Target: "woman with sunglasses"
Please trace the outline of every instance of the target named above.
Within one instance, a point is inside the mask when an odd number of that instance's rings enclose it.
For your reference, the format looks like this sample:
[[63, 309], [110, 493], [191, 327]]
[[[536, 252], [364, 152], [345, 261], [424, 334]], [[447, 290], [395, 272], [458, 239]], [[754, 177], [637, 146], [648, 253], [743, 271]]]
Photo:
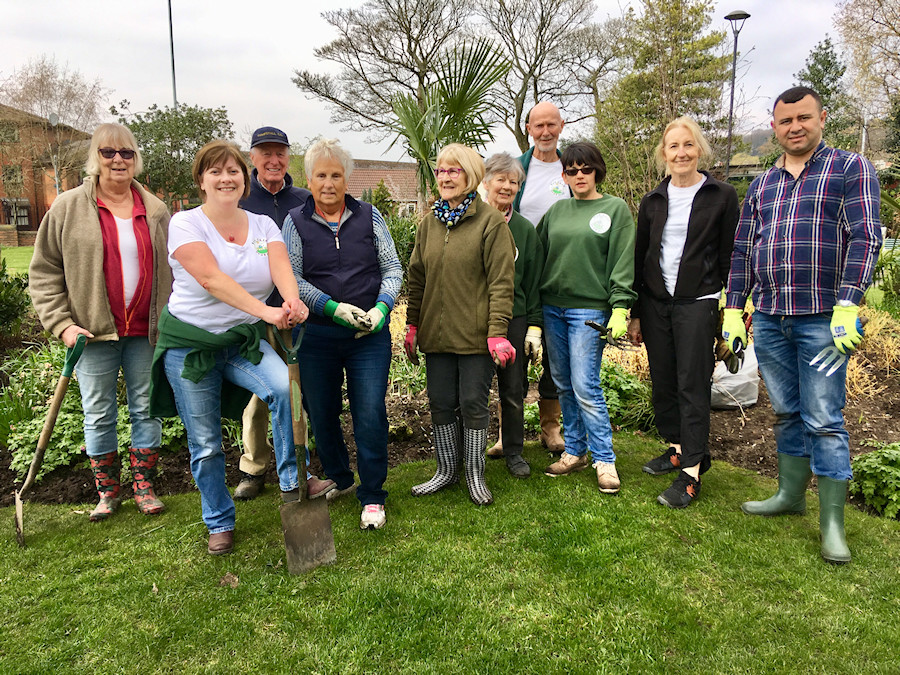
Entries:
[[[606, 339], [623, 337], [627, 329], [627, 310], [634, 300], [633, 281], [635, 232], [633, 219], [627, 205], [622, 199], [600, 192], [598, 188], [606, 174], [605, 162], [599, 150], [592, 142], [576, 142], [562, 153], [563, 177], [575, 198], [556, 202], [541, 219], [536, 230], [547, 254], [541, 284], [545, 333], [552, 377], [558, 389], [564, 424], [565, 452], [544, 472], [551, 477], [571, 474], [591, 466], [596, 470], [599, 490], [607, 494], [616, 494], [620, 487], [612, 444], [612, 431], [600, 381], [601, 360]], [[587, 325], [586, 320], [606, 327], [606, 335]]]
[[30, 294], [43, 327], [72, 348], [80, 334], [89, 339], [76, 368], [84, 415], [85, 444], [100, 502], [90, 515], [91, 522], [105, 519], [114, 513], [123, 499], [117, 436], [117, 382], [120, 369], [125, 379], [131, 427], [130, 456], [133, 492], [137, 509], [145, 515], [157, 515], [165, 509], [152, 488], [161, 437], [161, 421], [149, 415], [150, 368], [160, 315], [171, 290], [172, 278], [166, 252], [169, 214], [164, 204], [133, 178], [142, 172], [142, 159], [132, 132], [122, 124], [100, 124], [91, 138], [83, 184], [57, 197], [40, 225], [30, 269]]
[[485, 174], [484, 160], [472, 149], [457, 143], [444, 147], [437, 157], [437, 184], [440, 197], [418, 227], [408, 271], [409, 295], [405, 352], [412, 362], [418, 364], [417, 346], [425, 354], [428, 398], [432, 417], [437, 468], [434, 478], [411, 489], [414, 497], [434, 493], [459, 481], [458, 446], [462, 438], [466, 485], [471, 499], [477, 505], [490, 505], [494, 500], [484, 481], [485, 451], [489, 419], [488, 397], [495, 364], [503, 367], [515, 361], [516, 353], [506, 336], [513, 309], [515, 245], [507, 223], [497, 210], [484, 203], [476, 191]]

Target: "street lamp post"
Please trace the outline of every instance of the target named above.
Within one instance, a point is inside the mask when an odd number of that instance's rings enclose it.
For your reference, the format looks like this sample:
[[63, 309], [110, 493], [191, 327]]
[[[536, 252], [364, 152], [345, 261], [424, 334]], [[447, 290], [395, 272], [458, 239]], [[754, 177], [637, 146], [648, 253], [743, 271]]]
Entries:
[[174, 55], [174, 42], [172, 20], [172, 11], [171, 0], [168, 0], [168, 16], [169, 22], [170, 44], [171, 70], [173, 95], [173, 105], [176, 110], [178, 105], [177, 99], [176, 86], [175, 58]]
[[730, 174], [730, 165], [732, 153], [733, 117], [736, 67], [738, 36], [743, 26], [746, 19], [750, 17], [750, 14], [742, 10], [736, 10], [726, 15], [724, 19], [729, 20], [734, 39], [731, 83], [728, 136], [726, 162], [725, 175], [726, 181]]

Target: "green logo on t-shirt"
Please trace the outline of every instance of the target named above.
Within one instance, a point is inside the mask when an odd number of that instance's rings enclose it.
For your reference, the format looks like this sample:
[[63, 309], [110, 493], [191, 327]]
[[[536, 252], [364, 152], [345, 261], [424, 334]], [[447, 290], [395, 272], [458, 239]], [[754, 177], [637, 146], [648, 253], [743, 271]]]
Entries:
[[267, 240], [263, 239], [254, 239], [253, 243], [256, 249], [257, 254], [261, 256], [266, 256], [268, 251], [267, 250]]

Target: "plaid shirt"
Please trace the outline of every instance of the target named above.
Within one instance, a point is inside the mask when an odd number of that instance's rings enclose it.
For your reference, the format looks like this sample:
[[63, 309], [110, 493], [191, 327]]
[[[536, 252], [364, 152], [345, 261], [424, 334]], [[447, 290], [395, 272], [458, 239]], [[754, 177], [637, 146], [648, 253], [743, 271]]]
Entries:
[[874, 168], [868, 160], [857, 154], [827, 147], [821, 142], [797, 179], [778, 163], [752, 182], [744, 202], [735, 240], [727, 289], [727, 307], [743, 308], [748, 294], [752, 290], [755, 309], [769, 315], [798, 315], [830, 312], [838, 300], [859, 304], [865, 290], [871, 283], [874, 265], [882, 242], [880, 219], [880, 189]]

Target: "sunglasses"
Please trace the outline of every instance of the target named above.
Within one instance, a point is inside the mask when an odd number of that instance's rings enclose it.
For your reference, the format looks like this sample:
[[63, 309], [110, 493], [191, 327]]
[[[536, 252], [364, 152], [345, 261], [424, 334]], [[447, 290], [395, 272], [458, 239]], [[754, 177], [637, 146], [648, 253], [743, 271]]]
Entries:
[[458, 177], [463, 172], [462, 168], [452, 167], [454, 168], [442, 169], [436, 169], [434, 173], [437, 178], [440, 178], [442, 174], [446, 174], [449, 177], [454, 179]]
[[595, 172], [595, 168], [591, 167], [581, 167], [577, 168], [568, 168], [563, 171], [567, 176], [572, 177], [576, 176], [579, 172], [587, 176], [592, 174]]
[[129, 149], [99, 148], [98, 151], [101, 156], [106, 159], [113, 159], [117, 153], [118, 153], [123, 160], [130, 160], [134, 158], [135, 154], [135, 150]]

